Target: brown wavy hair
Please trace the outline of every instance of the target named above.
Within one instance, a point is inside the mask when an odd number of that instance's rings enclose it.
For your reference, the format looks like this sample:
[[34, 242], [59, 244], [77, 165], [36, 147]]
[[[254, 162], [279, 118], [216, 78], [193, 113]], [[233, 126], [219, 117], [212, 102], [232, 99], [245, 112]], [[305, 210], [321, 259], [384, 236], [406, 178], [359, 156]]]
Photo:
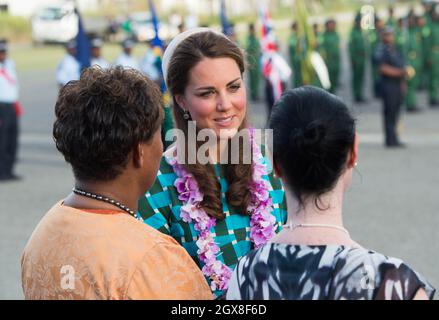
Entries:
[[[173, 97], [173, 115], [176, 126], [184, 132], [188, 140], [188, 120], [184, 119], [182, 109], [175, 100], [176, 95], [183, 94], [189, 81], [190, 71], [204, 58], [231, 58], [236, 62], [242, 75], [245, 70], [244, 54], [237, 45], [225, 37], [212, 31], [207, 31], [192, 35], [179, 44], [172, 56], [169, 64], [166, 82]], [[229, 185], [226, 197], [228, 204], [244, 214], [248, 214], [247, 209], [250, 199], [250, 192], [248, 187], [252, 178], [252, 164], [243, 164], [243, 144], [239, 143], [240, 149], [239, 164], [231, 164], [231, 144], [229, 140], [228, 149], [229, 160], [225, 167], [225, 177]], [[205, 196], [201, 205], [208, 215], [220, 220], [224, 219], [224, 215], [221, 200], [221, 187], [212, 164], [203, 165], [198, 163], [189, 165], [188, 156], [188, 151], [186, 151], [184, 167], [188, 172], [192, 173], [198, 183], [200, 190]], [[247, 128], [247, 114], [239, 129]], [[201, 143], [197, 141], [197, 150]]]

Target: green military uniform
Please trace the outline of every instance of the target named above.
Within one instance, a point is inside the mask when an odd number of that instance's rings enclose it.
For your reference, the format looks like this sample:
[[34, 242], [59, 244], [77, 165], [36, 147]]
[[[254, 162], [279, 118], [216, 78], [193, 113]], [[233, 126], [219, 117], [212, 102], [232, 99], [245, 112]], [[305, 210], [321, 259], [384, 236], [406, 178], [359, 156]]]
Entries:
[[422, 59], [423, 63], [422, 67], [422, 71], [420, 75], [420, 88], [423, 89], [428, 88], [428, 84], [430, 80], [430, 69], [429, 64], [428, 62], [430, 58], [429, 55], [430, 37], [431, 31], [431, 23], [432, 23], [430, 18], [427, 19], [424, 14], [424, 18], [426, 22], [425, 27], [424, 25], [421, 29], [422, 47], [422, 52], [423, 54]]
[[389, 26], [393, 28], [394, 29], [398, 28], [397, 27], [397, 24], [396, 19], [392, 18], [389, 18], [386, 23], [386, 26]]
[[364, 36], [362, 31], [361, 26], [354, 26], [350, 34], [349, 41], [349, 51], [352, 70], [352, 83], [353, 95], [356, 101], [362, 101], [364, 97], [363, 93], [364, 83], [366, 56], [366, 46]]
[[319, 31], [316, 35], [315, 33], [315, 41], [316, 41], [314, 50], [322, 54], [323, 50], [324, 37], [324, 33], [320, 32]]
[[259, 65], [261, 56], [261, 52], [260, 45], [259, 41], [255, 35], [250, 34], [247, 39], [247, 46], [246, 50], [247, 52], [248, 60], [249, 68], [248, 66], [249, 74], [249, 83], [251, 99], [255, 101], [259, 99], [259, 94], [260, 82], [261, 74]]
[[[438, 93], [439, 85], [439, 18], [437, 18], [434, 18], [431, 23], [431, 31], [429, 39], [429, 52], [428, 56], [430, 57], [430, 73], [429, 92], [430, 106], [437, 106], [439, 99]], [[438, 12], [437, 16], [439, 17], [439, 13]]]
[[288, 41], [290, 66], [291, 64], [293, 71], [293, 77], [292, 82], [294, 87], [299, 87], [303, 85], [303, 82], [301, 68], [301, 61], [303, 54], [301, 46], [296, 32], [292, 32]]
[[[300, 41], [300, 53], [302, 70], [305, 68], [303, 64], [306, 64], [307, 59], [308, 45], [306, 39], [304, 39]], [[313, 67], [309, 75], [309, 82], [307, 83], [302, 83], [305, 85], [311, 85], [317, 87], [322, 88], [322, 85], [318, 76], [317, 72], [316, 72]], [[312, 45], [314, 49], [310, 51], [315, 51], [322, 55], [322, 49], [323, 37], [322, 33], [319, 33], [315, 34], [315, 43]]]
[[323, 37], [322, 50], [321, 50], [323, 58], [327, 66], [331, 83], [330, 92], [334, 93], [337, 89], [338, 85], [340, 70], [340, 38], [337, 32], [333, 31], [329, 32], [325, 30]]
[[397, 49], [401, 54], [405, 62], [406, 60], [407, 62], [407, 35], [408, 29], [404, 26], [398, 26], [395, 30], [395, 45]]
[[419, 86], [420, 80], [420, 76], [422, 72], [423, 62], [422, 41], [422, 37], [420, 28], [413, 26], [408, 31], [406, 64], [412, 67], [415, 71], [415, 76], [407, 80], [407, 91], [405, 99], [405, 103], [408, 110], [412, 110], [417, 107], [417, 103], [416, 92]]

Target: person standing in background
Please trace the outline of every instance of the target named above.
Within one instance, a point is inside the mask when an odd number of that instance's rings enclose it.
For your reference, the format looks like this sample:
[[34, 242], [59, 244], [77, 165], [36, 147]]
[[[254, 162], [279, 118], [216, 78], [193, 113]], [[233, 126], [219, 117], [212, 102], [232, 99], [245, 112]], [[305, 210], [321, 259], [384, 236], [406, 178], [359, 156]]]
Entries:
[[70, 81], [73, 80], [77, 80], [80, 78], [81, 68], [79, 63], [76, 58], [77, 50], [77, 44], [75, 40], [70, 40], [72, 41], [67, 42], [65, 46], [67, 52], [62, 60], [59, 64], [57, 68], [56, 78], [58, 85], [60, 89]]
[[402, 55], [405, 60], [407, 56], [407, 49], [406, 51], [407, 45], [407, 30], [406, 23], [407, 19], [400, 17], [397, 22], [397, 26], [395, 30], [395, 44], [397, 49]]
[[419, 85], [420, 75], [422, 68], [422, 41], [421, 34], [416, 24], [416, 17], [412, 15], [408, 17], [408, 22], [409, 30], [408, 28], [407, 51], [407, 63], [411, 70], [410, 76], [407, 82], [407, 92], [405, 98], [405, 104], [408, 112], [419, 112], [420, 110], [417, 105], [417, 99], [416, 92]]
[[19, 86], [14, 62], [7, 58], [8, 45], [6, 39], [0, 39], [0, 182], [3, 181], [17, 180], [20, 178], [13, 173], [14, 166], [16, 159], [18, 140], [18, 118], [16, 106], [18, 102]]
[[316, 51], [321, 52], [321, 47], [323, 43], [324, 39], [323, 38], [324, 33], [322, 32], [320, 32], [319, 24], [318, 23], [314, 23], [312, 26], [314, 35], [315, 37], [315, 41], [314, 48], [312, 48]]
[[247, 46], [246, 48], [249, 67], [249, 80], [250, 96], [252, 101], [256, 101], [259, 100], [259, 93], [260, 81], [261, 75], [259, 61], [260, 63], [261, 53], [260, 43], [256, 35], [255, 28], [254, 24], [249, 24], [249, 34], [247, 40]]
[[160, 86], [160, 80], [161, 82], [160, 74], [160, 70], [158, 70], [157, 65], [157, 61], [159, 58], [154, 52], [154, 48], [152, 47], [152, 43], [153, 42], [149, 41], [147, 43], [147, 47], [146, 52], [140, 63], [140, 69], [142, 73], [146, 75], [152, 80], [159, 86]]
[[376, 16], [375, 17], [375, 28], [369, 30], [369, 36], [368, 34], [369, 42], [369, 46], [371, 62], [371, 66], [373, 86], [373, 91], [375, 98], [381, 97], [379, 90], [380, 86], [379, 79], [380, 81], [380, 76], [377, 64], [377, 60], [375, 56], [376, 50], [380, 42], [381, 32], [383, 30], [384, 26], [383, 20]]
[[340, 38], [336, 30], [336, 21], [333, 19], [329, 19], [325, 24], [326, 29], [323, 35], [323, 39], [322, 48], [323, 58], [327, 66], [329, 74], [331, 85], [330, 92], [335, 93], [337, 89], [339, 81], [340, 67]]
[[427, 21], [424, 15], [417, 16], [417, 25], [418, 25], [421, 38], [422, 47], [421, 68], [419, 76], [419, 81], [418, 90], [428, 89], [429, 75], [429, 68], [428, 64], [429, 56], [428, 54], [429, 42], [431, 32], [430, 25], [431, 23], [427, 24]]
[[96, 65], [101, 67], [102, 68], [109, 68], [110, 64], [104, 59], [103, 59], [101, 54], [103, 42], [101, 38], [95, 38], [91, 40], [91, 66]]
[[130, 39], [126, 39], [122, 44], [123, 49], [123, 53], [117, 58], [114, 64], [119, 65], [126, 68], [132, 68], [138, 70], [139, 70], [139, 64], [137, 60], [132, 56], [132, 51], [134, 46], [134, 42]]
[[395, 29], [397, 26], [397, 21], [394, 16], [394, 8], [393, 6], [389, 6], [388, 11], [388, 18], [386, 24], [386, 25], [391, 27]]
[[377, 67], [381, 77], [380, 84], [380, 92], [383, 102], [383, 111], [385, 138], [385, 147], [404, 147], [405, 145], [400, 142], [397, 132], [397, 125], [399, 118], [401, 106], [403, 99], [405, 83], [405, 78], [408, 74], [402, 56], [395, 47], [395, 44], [393, 28], [386, 26], [382, 32], [382, 43], [377, 49], [375, 54], [377, 61]]
[[299, 38], [298, 31], [298, 26], [296, 21], [291, 26], [291, 33], [288, 41], [290, 66], [291, 64], [293, 71], [293, 77], [292, 82], [294, 87], [298, 87], [303, 85], [302, 75], [301, 70], [301, 60], [303, 56], [303, 52], [301, 42]]
[[431, 27], [429, 53], [430, 80], [429, 85], [429, 97], [430, 107], [435, 108], [439, 107], [439, 98], [438, 94], [439, 82], [439, 5], [435, 5], [432, 11]]
[[364, 102], [364, 78], [365, 74], [366, 52], [366, 45], [365, 40], [361, 26], [361, 15], [362, 14], [358, 13], [355, 18], [354, 26], [350, 34], [349, 41], [349, 51], [352, 70], [352, 85], [353, 95], [356, 102]]

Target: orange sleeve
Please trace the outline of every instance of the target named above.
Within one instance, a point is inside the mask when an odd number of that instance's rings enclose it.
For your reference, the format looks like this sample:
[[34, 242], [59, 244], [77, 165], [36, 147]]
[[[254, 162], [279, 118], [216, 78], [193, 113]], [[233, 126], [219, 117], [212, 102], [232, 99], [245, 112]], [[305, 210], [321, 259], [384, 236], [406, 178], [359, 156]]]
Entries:
[[212, 300], [214, 297], [202, 273], [190, 256], [179, 244], [170, 242], [171, 243], [159, 243], [147, 253], [142, 261], [136, 269], [128, 286], [125, 299], [143, 299], [166, 300]]

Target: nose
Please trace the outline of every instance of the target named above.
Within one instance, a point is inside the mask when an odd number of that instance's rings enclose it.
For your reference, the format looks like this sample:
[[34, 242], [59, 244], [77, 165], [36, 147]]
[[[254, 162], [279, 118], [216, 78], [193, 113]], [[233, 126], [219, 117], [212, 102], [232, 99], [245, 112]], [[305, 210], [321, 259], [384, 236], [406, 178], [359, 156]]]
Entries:
[[222, 112], [226, 112], [232, 108], [232, 103], [231, 98], [227, 92], [223, 92], [218, 95], [218, 100], [217, 98], [216, 105], [217, 111]]

